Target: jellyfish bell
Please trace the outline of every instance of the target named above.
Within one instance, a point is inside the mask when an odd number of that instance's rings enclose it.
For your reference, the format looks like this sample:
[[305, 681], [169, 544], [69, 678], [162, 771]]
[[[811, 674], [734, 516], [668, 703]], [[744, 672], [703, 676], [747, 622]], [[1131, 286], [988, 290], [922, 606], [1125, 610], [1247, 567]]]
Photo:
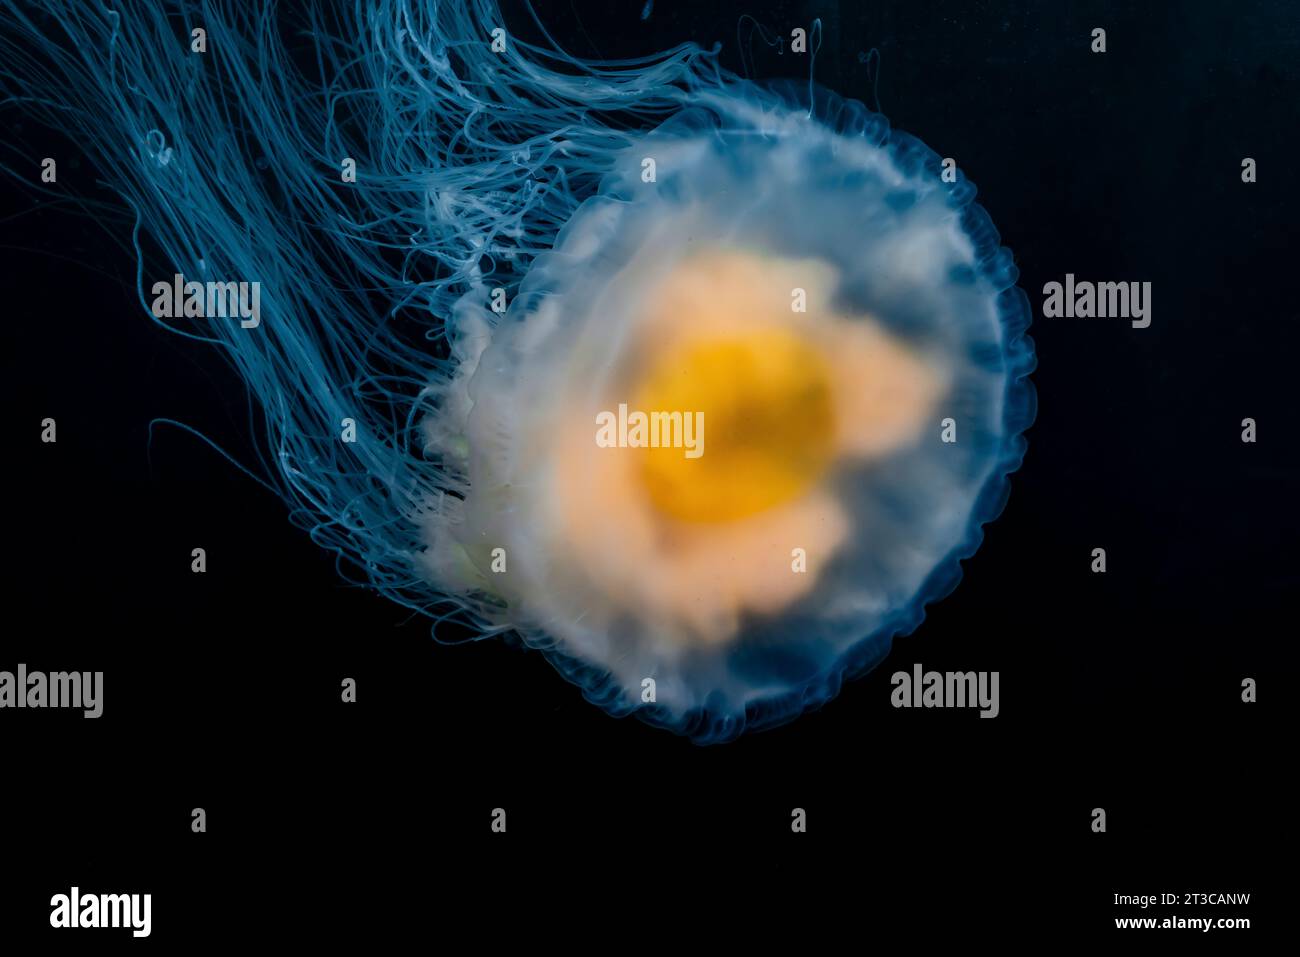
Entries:
[[[615, 156], [597, 194], [577, 208], [548, 253], [537, 257], [504, 317], [495, 316], [473, 295], [463, 300], [452, 329], [459, 369], [426, 427], [431, 453], [461, 480], [461, 496], [426, 516], [426, 569], [440, 588], [476, 597], [480, 613], [537, 646], [602, 705], [712, 742], [790, 718], [833, 697], [843, 678], [880, 660], [894, 635], [916, 627], [926, 603], [946, 594], [1005, 498], [1005, 475], [1019, 464], [1032, 411], [1027, 301], [1014, 285], [1017, 272], [967, 182], [944, 183], [938, 156], [861, 106], [820, 91], [813, 111], [779, 92], [739, 83], [711, 94]], [[959, 441], [943, 442], [938, 424], [948, 418], [959, 424]], [[489, 567], [498, 547], [511, 557], [505, 571]], [[655, 681], [655, 702], [641, 701], [646, 679]]]

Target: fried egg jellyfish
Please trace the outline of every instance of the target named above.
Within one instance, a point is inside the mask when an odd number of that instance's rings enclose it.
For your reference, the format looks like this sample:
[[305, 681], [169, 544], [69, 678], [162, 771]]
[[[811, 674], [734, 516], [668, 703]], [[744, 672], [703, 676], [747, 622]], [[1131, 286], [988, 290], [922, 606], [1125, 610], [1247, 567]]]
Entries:
[[[1034, 409], [1029, 311], [1012, 262], [965, 178], [945, 184], [937, 155], [862, 106], [812, 86], [764, 87], [729, 75], [694, 44], [638, 61], [593, 62], [507, 37], [489, 0], [451, 4], [378, 1], [341, 17], [313, 4], [291, 30], [269, 9], [239, 4], [101, 7], [54, 3], [49, 16], [6, 4], [5, 87], [14, 98], [51, 105], [127, 200], [160, 259], [192, 279], [261, 281], [263, 322], [257, 330], [211, 318], [177, 330], [219, 343], [245, 380], [267, 423], [263, 470], [316, 540], [340, 554], [340, 570], [407, 606], [539, 649], [596, 704], [711, 743], [786, 721], [834, 697], [843, 679], [872, 668], [956, 582], [986, 523], [1001, 511]], [[206, 54], [178, 40], [168, 16], [206, 32]], [[354, 184], [338, 174], [346, 156], [357, 170]], [[339, 438], [342, 422], [354, 423], [356, 442]]]

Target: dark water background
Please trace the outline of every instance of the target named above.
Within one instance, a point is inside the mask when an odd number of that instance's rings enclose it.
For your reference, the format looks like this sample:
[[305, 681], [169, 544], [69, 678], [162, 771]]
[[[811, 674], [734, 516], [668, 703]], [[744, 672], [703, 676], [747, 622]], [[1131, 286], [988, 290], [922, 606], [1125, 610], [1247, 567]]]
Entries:
[[[1153, 282], [1153, 323], [1035, 319], [1039, 413], [1010, 501], [954, 593], [872, 675], [851, 684], [825, 709], [779, 729], [707, 750], [590, 706], [539, 657], [489, 642], [444, 649], [398, 607], [341, 584], [329, 558], [287, 522], [284, 506], [190, 436], [165, 431], [147, 448], [147, 422], [161, 416], [184, 420], [247, 460], [247, 413], [240, 383], [214, 354], [149, 324], [133, 296], [135, 263], [74, 209], [47, 207], [3, 222], [3, 407], [8, 410], [4, 668], [104, 670], [105, 717], [8, 711], [0, 728], [7, 841], [28, 869], [11, 873], [10, 928], [45, 925], [49, 895], [69, 888], [152, 890], [156, 941], [227, 931], [201, 893], [235, 886], [252, 898], [337, 905], [340, 924], [422, 887], [442, 903], [520, 879], [519, 896], [543, 897], [552, 869], [636, 879], [661, 866], [675, 899], [833, 877], [859, 897], [859, 916], [925, 930], [982, 915], [986, 940], [1006, 940], [1029, 915], [1070, 936], [1113, 927], [1112, 893], [1268, 890], [1280, 772], [1295, 750], [1283, 735], [1297, 587], [1297, 216], [1300, 20], [1291, 4], [704, 2], [600, 3], [559, 0], [536, 5], [551, 34], [578, 56], [642, 56], [683, 40], [723, 44], [723, 64], [740, 70], [737, 35], [752, 16], [774, 35], [823, 20], [816, 80], [866, 102], [964, 168], [1017, 260], [1036, 308], [1045, 282], [1064, 278]], [[1000, 671], [1001, 715], [891, 709], [889, 673], [917, 662], [930, 669]], [[766, 47], [755, 34], [752, 76], [807, 78], [810, 59]], [[37, 447], [34, 424], [47, 415], [59, 420], [57, 447]], [[5, 179], [5, 207], [30, 210], [31, 194]], [[209, 551], [208, 575], [190, 575], [188, 553], [198, 543]], [[22, 138], [76, 154], [28, 120]], [[339, 704], [341, 677], [358, 679], [359, 704]], [[488, 833], [489, 810], [508, 811], [507, 838]], [[190, 808], [207, 808], [209, 834], [190, 834]], [[809, 834], [790, 834], [792, 807], [808, 809]], [[1089, 573], [1092, 548], [1107, 549], [1108, 574]], [[1258, 679], [1260, 703], [1240, 703], [1244, 677]], [[536, 28], [518, 9], [506, 23], [525, 38]], [[1090, 833], [1091, 808], [1107, 809], [1108, 833]], [[1242, 418], [1258, 420], [1258, 444], [1239, 441]], [[1088, 52], [1095, 26], [1108, 30], [1108, 53]], [[1258, 183], [1240, 182], [1245, 156], [1258, 160]], [[60, 182], [90, 171], [60, 160]], [[1263, 922], [1263, 903], [1239, 911]]]

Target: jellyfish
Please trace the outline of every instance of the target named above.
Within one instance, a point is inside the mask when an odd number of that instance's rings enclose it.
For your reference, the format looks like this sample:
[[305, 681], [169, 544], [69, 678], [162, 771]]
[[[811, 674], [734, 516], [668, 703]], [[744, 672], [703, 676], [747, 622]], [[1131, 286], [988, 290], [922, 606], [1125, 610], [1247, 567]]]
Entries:
[[[54, 0], [41, 15], [4, 2], [3, 85], [14, 103], [38, 103], [87, 153], [130, 208], [142, 302], [153, 275], [259, 282], [262, 320], [253, 327], [221, 316], [167, 317], [167, 328], [213, 342], [238, 369], [265, 423], [257, 475], [283, 495], [293, 520], [339, 556], [339, 573], [431, 618], [437, 636], [503, 637], [541, 653], [596, 706], [711, 744], [784, 723], [831, 700], [846, 680], [871, 670], [953, 587], [1004, 504], [1034, 416], [1029, 308], [1013, 260], [964, 175], [877, 113], [815, 84], [766, 84], [732, 74], [693, 42], [633, 61], [584, 60], [561, 49], [528, 6], [535, 43], [512, 35], [495, 3], [376, 0], [342, 13], [323, 3], [289, 16], [255, 4], [158, 6], [126, 0], [113, 10]], [[109, 223], [114, 210], [87, 203]]]

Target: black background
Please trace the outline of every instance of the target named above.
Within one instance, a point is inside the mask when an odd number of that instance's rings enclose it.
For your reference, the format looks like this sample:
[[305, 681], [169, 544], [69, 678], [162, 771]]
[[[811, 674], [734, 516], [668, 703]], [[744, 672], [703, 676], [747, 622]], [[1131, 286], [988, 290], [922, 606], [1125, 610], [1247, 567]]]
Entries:
[[[7, 935], [48, 930], [49, 896], [69, 889], [152, 892], [155, 945], [246, 934], [250, 926], [358, 931], [432, 910], [441, 922], [465, 915], [464, 901], [556, 904], [561, 926], [584, 921], [585, 883], [607, 881], [642, 930], [651, 899], [715, 908], [725, 894], [802, 893], [825, 881], [853, 900], [858, 921], [922, 933], [952, 928], [998, 942], [1029, 921], [1064, 936], [1114, 931], [1112, 917], [1150, 914], [1113, 906], [1113, 893], [1252, 891], [1249, 908], [1175, 908], [1183, 916], [1251, 916], [1233, 946], [1261, 937], [1278, 839], [1277, 790], [1297, 571], [1295, 362], [1300, 305], [1294, 286], [1299, 27], [1288, 4], [1042, 4], [672, 3], [591, 3], [537, 3], [550, 32], [578, 56], [630, 57], [686, 40], [723, 44], [723, 64], [738, 69], [737, 27], [746, 13], [777, 33], [824, 18], [816, 79], [881, 111], [967, 171], [1019, 265], [1036, 310], [1044, 283], [1064, 278], [1153, 282], [1153, 325], [1141, 331], [1123, 321], [1035, 320], [1039, 414], [1005, 514], [991, 525], [961, 584], [880, 667], [818, 713], [725, 746], [704, 748], [592, 707], [539, 656], [489, 641], [445, 647], [431, 641], [428, 622], [340, 580], [329, 557], [287, 522], [285, 506], [193, 436], [149, 421], [179, 419], [250, 462], [247, 397], [217, 354], [157, 328], [140, 309], [122, 223], [105, 229], [9, 178], [3, 179], [3, 377], [8, 512], [2, 669], [105, 671], [104, 712], [0, 711], [5, 832], [0, 920]], [[889, 675], [918, 661], [928, 669], [1000, 671], [1001, 715], [892, 709]], [[8, 107], [5, 120], [37, 180], [40, 156], [55, 155], [69, 194], [107, 196], [75, 146]], [[807, 76], [808, 60], [754, 43], [755, 77]], [[1108, 29], [1108, 53], [1088, 52], [1092, 27]], [[508, 834], [489, 833], [491, 808], [508, 810]], [[58, 444], [39, 443], [39, 421], [57, 419]], [[190, 573], [190, 549], [207, 549], [208, 574]], [[808, 810], [809, 833], [791, 834], [791, 808]], [[1244, 677], [1259, 680], [1260, 703], [1240, 702]], [[207, 809], [208, 833], [190, 833], [191, 808]], [[1259, 421], [1258, 444], [1240, 442], [1242, 418]], [[1089, 572], [1092, 548], [1107, 549], [1108, 573]], [[358, 703], [340, 703], [342, 678], [357, 679]], [[1107, 809], [1108, 833], [1091, 833], [1091, 808]], [[1244, 156], [1258, 160], [1259, 182], [1240, 182]], [[518, 10], [506, 22], [521, 37], [536, 29]]]

